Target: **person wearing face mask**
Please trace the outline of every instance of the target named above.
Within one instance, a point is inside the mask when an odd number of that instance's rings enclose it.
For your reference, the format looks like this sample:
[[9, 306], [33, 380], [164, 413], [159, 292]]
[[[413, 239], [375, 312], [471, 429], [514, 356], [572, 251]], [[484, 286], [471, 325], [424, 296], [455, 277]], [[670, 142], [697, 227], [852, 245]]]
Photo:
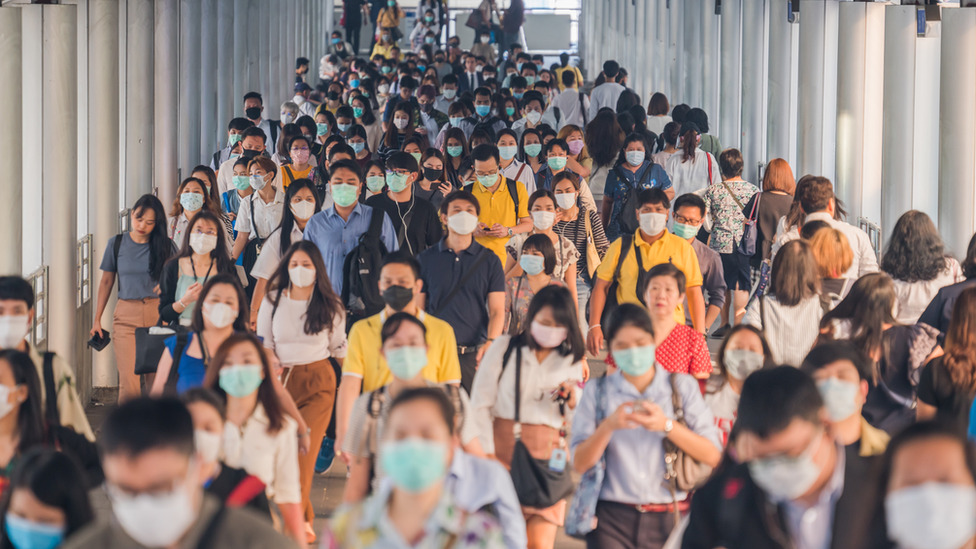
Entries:
[[409, 38], [413, 53], [421, 53], [425, 42], [425, 38], [430, 31], [436, 36], [440, 36], [440, 28], [436, 20], [433, 10], [428, 9], [423, 12], [423, 17], [418, 16], [415, 27], [411, 32]]
[[584, 141], [584, 135], [580, 126], [569, 124], [561, 123], [556, 137], [566, 141], [568, 148], [567, 163], [566, 167], [571, 171], [578, 174], [581, 178], [588, 178], [590, 175], [593, 161], [589, 154]]
[[186, 237], [187, 231], [191, 221], [198, 213], [206, 211], [215, 215], [224, 229], [224, 235], [229, 244], [230, 240], [228, 232], [234, 225], [211, 197], [204, 181], [195, 177], [190, 177], [183, 180], [177, 190], [177, 197], [171, 208], [167, 225], [169, 236], [177, 246], [181, 245]]
[[389, 159], [392, 154], [402, 150], [406, 141], [415, 135], [420, 135], [416, 133], [417, 128], [414, 122], [414, 108], [411, 102], [405, 101], [401, 101], [393, 111], [390, 125], [385, 134], [378, 152], [378, 157], [385, 161]]
[[228, 138], [227, 145], [213, 154], [209, 166], [214, 171], [218, 170], [221, 165], [235, 155], [239, 155], [242, 150], [241, 144], [242, 134], [246, 129], [254, 125], [252, 121], [242, 117], [232, 118], [228, 125]]
[[286, 101], [281, 104], [279, 125], [282, 129], [287, 125], [295, 122], [300, 114], [300, 109], [298, 104], [292, 101]]
[[12, 474], [5, 493], [0, 522], [0, 547], [8, 547], [16, 549], [53, 549], [94, 521], [94, 514], [83, 480], [83, 475], [75, 461], [64, 454], [48, 448], [36, 448], [22, 456]]
[[554, 138], [547, 142], [544, 147], [546, 160], [535, 175], [536, 187], [540, 189], [552, 190], [554, 177], [566, 171], [572, 173], [580, 179], [580, 199], [584, 208], [596, 210], [596, 205], [593, 195], [585, 178], [568, 168], [568, 163], [570, 151], [568, 143], [562, 139]]
[[[648, 269], [658, 264], [669, 263], [680, 269], [685, 278], [685, 290], [693, 327], [701, 334], [707, 329], [704, 324], [705, 306], [701, 287], [703, 280], [696, 254], [689, 243], [666, 230], [670, 201], [664, 191], [655, 188], [641, 191], [637, 198], [638, 208], [636, 213], [641, 225], [634, 234], [625, 234], [612, 243], [597, 272], [590, 300], [589, 330], [587, 338], [589, 351], [595, 355], [599, 353], [604, 342], [601, 320], [608, 301], [608, 293], [612, 283], [616, 283], [616, 303], [630, 303], [641, 304], [644, 296], [639, 290], [645, 286]], [[679, 301], [674, 310], [675, 322], [684, 324], [684, 311]]]
[[339, 297], [333, 292], [325, 273], [325, 265], [314, 243], [302, 240], [293, 244], [283, 257], [277, 270], [268, 282], [268, 291], [260, 307], [257, 323], [257, 334], [261, 337], [264, 347], [275, 354], [285, 370], [283, 386], [289, 391], [309, 429], [311, 450], [299, 459], [302, 491], [302, 499], [307, 531], [313, 532], [314, 511], [309, 498], [315, 463], [329, 424], [335, 399], [337, 382], [333, 363], [341, 364], [346, 355], [347, 345], [345, 325], [345, 310]]
[[74, 535], [63, 547], [67, 549], [98, 547], [108, 549], [142, 549], [166, 547], [239, 547], [249, 549], [273, 547], [296, 547], [265, 521], [255, 520], [253, 513], [222, 506], [218, 499], [204, 492], [201, 478], [204, 465], [195, 455], [193, 421], [185, 406], [176, 399], [139, 398], [124, 404], [110, 413], [102, 426], [100, 440], [103, 466], [106, 472], [106, 491], [112, 506], [112, 517], [104, 517]]
[[520, 157], [532, 170], [534, 179], [536, 174], [545, 166], [545, 159], [542, 154], [543, 147], [540, 133], [532, 129], [527, 129], [522, 135], [520, 142]]
[[375, 195], [366, 201], [366, 205], [383, 212], [391, 219], [397, 238], [398, 247], [407, 251], [414, 256], [438, 242], [442, 236], [442, 230], [435, 207], [431, 203], [415, 196], [414, 186], [419, 176], [418, 163], [410, 153], [397, 151], [391, 154], [386, 163], [386, 178], [387, 192]]
[[[219, 193], [225, 193], [236, 188], [233, 182], [233, 167], [237, 161], [242, 159], [248, 162], [260, 156], [266, 156], [265, 151], [267, 150], [265, 146], [266, 133], [258, 127], [252, 127], [247, 129], [241, 134], [242, 138], [240, 143], [242, 150], [240, 157], [236, 159], [230, 159], [221, 164], [217, 173], [217, 184]], [[278, 128], [276, 123], [274, 128]], [[276, 139], [278, 135], [276, 132]]]
[[441, 94], [436, 97], [434, 104], [435, 109], [443, 113], [448, 113], [451, 106], [457, 101], [458, 87], [458, 77], [452, 73], [441, 76]]
[[[511, 467], [516, 447], [515, 428], [521, 432], [520, 440], [534, 459], [549, 461], [549, 468], [556, 472], [569, 474], [571, 466], [568, 459], [566, 434], [579, 398], [579, 384], [585, 380], [587, 370], [584, 362], [585, 348], [570, 293], [562, 287], [540, 288], [532, 299], [520, 331], [499, 337], [491, 346], [478, 369], [471, 392], [471, 410], [481, 444], [487, 454], [495, 457], [507, 467]], [[553, 547], [558, 527], [563, 525], [567, 503], [562, 494], [554, 495], [557, 499], [539, 508], [538, 502], [524, 499], [524, 493], [521, 500], [530, 547]], [[525, 488], [515, 485], [517, 492]]]
[[231, 467], [225, 464], [221, 458], [226, 419], [226, 405], [213, 391], [198, 386], [183, 393], [178, 397], [191, 414], [194, 428], [194, 445], [196, 456], [202, 463], [201, 480], [207, 494], [215, 496], [227, 506], [234, 508], [246, 507], [271, 521], [270, 505], [266, 493], [266, 487], [260, 479], [239, 468]]
[[420, 117], [420, 127], [426, 130], [426, 135], [432, 137], [437, 136], [441, 128], [449, 124], [449, 118], [446, 112], [441, 112], [435, 108], [436, 92], [436, 87], [428, 84], [420, 87], [418, 91], [418, 101]]
[[526, 324], [526, 317], [531, 300], [541, 289], [551, 285], [565, 287], [564, 283], [553, 275], [556, 262], [556, 252], [547, 235], [532, 235], [522, 243], [520, 258], [518, 264], [519, 273], [506, 278], [505, 325], [507, 334], [519, 334]]
[[491, 113], [492, 97], [492, 93], [490, 89], [480, 85], [474, 92], [474, 100], [475, 112], [470, 116], [464, 119], [460, 122], [459, 126], [465, 133], [466, 138], [470, 139], [474, 132], [479, 129], [488, 132], [488, 137], [490, 141], [495, 141], [493, 136], [497, 136], [502, 130], [507, 128], [506, 122]]
[[343, 84], [337, 81], [333, 81], [330, 85], [326, 94], [326, 101], [319, 106], [319, 110], [324, 109], [335, 115], [337, 111], [343, 104], [342, 100], [344, 91]]
[[828, 418], [828, 430], [835, 440], [844, 446], [854, 446], [861, 456], [878, 456], [884, 453], [890, 438], [887, 433], [870, 425], [863, 417], [861, 413], [870, 386], [874, 379], [874, 366], [859, 349], [848, 341], [833, 341], [815, 346], [806, 357], [799, 368], [813, 378], [823, 399]]
[[741, 324], [729, 330], [719, 348], [716, 361], [718, 375], [709, 379], [704, 397], [705, 402], [713, 413], [715, 424], [720, 431], [723, 448], [727, 445], [734, 425], [743, 384], [748, 375], [764, 367], [773, 365], [768, 344], [760, 331], [751, 325]]
[[94, 441], [94, 435], [77, 392], [74, 370], [63, 357], [52, 352], [42, 352], [28, 340], [35, 315], [35, 302], [34, 289], [28, 281], [18, 276], [0, 276], [0, 349], [16, 350], [27, 354], [35, 366], [37, 378], [45, 381], [39, 392], [40, 405], [49, 421], [57, 419], [60, 425], [68, 427]]
[[529, 207], [533, 228], [531, 232], [515, 235], [506, 243], [506, 278], [517, 277], [525, 271], [521, 264], [522, 248], [527, 239], [536, 235], [546, 236], [553, 247], [554, 262], [552, 270], [549, 274], [566, 286], [574, 297], [574, 305], [576, 294], [577, 264], [580, 256], [578, 251], [571, 241], [556, 233], [553, 228], [558, 215], [553, 194], [545, 190], [537, 190], [529, 199]]
[[462, 387], [469, 391], [479, 361], [489, 343], [502, 334], [504, 327], [504, 274], [499, 256], [487, 249], [474, 239], [481, 207], [477, 199], [467, 191], [456, 191], [445, 198], [440, 209], [441, 222], [447, 226], [447, 234], [444, 240], [419, 255], [423, 296], [418, 299], [418, 306], [446, 321], [455, 333], [457, 345], [456, 351], [461, 368]]
[[474, 55], [468, 55], [465, 59], [463, 65], [463, 72], [458, 75], [458, 93], [470, 92], [475, 93], [478, 88], [482, 87], [484, 82], [483, 75], [476, 70], [477, 60]]
[[273, 150], [276, 148], [280, 127], [277, 121], [262, 118], [264, 108], [262, 95], [254, 90], [245, 94], [243, 100], [243, 106], [246, 119], [252, 122], [253, 126], [263, 131], [261, 136], [264, 147]]
[[323, 535], [323, 547], [401, 546], [404, 539], [415, 540], [416, 546], [458, 549], [473, 547], [496, 549], [505, 547], [502, 528], [493, 513], [478, 509], [465, 509], [449, 488], [449, 471], [456, 453], [457, 428], [456, 412], [450, 398], [441, 388], [427, 387], [404, 390], [391, 402], [382, 438], [379, 443], [378, 464], [388, 478], [372, 496], [361, 502], [343, 505], [333, 514]]
[[250, 317], [252, 321], [251, 330], [255, 329], [260, 305], [263, 302], [268, 281], [274, 273], [282, 258], [293, 243], [303, 240], [303, 232], [310, 218], [320, 210], [321, 202], [312, 182], [307, 179], [299, 179], [290, 185], [286, 191], [284, 201], [287, 207], [283, 209], [280, 225], [268, 236], [262, 250], [249, 274], [256, 280], [255, 287], [251, 300]]
[[[883, 537], [876, 501], [881, 485], [881, 456], [863, 456], [857, 444], [845, 446], [831, 435], [823, 398], [814, 381], [805, 373], [790, 365], [755, 371], [747, 377], [742, 387], [733, 439], [729, 444], [730, 458], [697, 492], [691, 504], [690, 520], [681, 545], [686, 549], [701, 549], [721, 546], [765, 549], [787, 547], [859, 548]], [[923, 506], [913, 507], [913, 513], [932, 510]], [[916, 547], [933, 547], [924, 543]]]
[[509, 180], [521, 182], [525, 187], [528, 194], [533, 194], [536, 190], [536, 182], [532, 168], [524, 162], [518, 160], [518, 143], [519, 139], [516, 133], [510, 129], [504, 129], [498, 133], [496, 144], [499, 149], [501, 174]]
[[[707, 294], [707, 299], [704, 325], [711, 327], [720, 314], [726, 299], [726, 284], [720, 255], [697, 237], [700, 228], [704, 221], [707, 210], [703, 199], [697, 195], [690, 193], [678, 197], [673, 204], [674, 220], [672, 231], [675, 235], [685, 239], [693, 248], [697, 257], [703, 278], [703, 292]], [[686, 324], [691, 323], [690, 312], [686, 308]], [[712, 337], [724, 337], [724, 332], [721, 336], [713, 332]]]
[[522, 109], [521, 111], [522, 117], [517, 120], [513, 123], [511, 128], [520, 138], [525, 129], [530, 128], [535, 129], [541, 124], [549, 124], [551, 128], [557, 125], [555, 120], [544, 119], [543, 115], [546, 103], [542, 94], [533, 90], [524, 93], [521, 101]]
[[249, 161], [243, 158], [239, 158], [233, 165], [233, 188], [225, 192], [221, 196], [221, 204], [224, 211], [233, 224], [231, 228], [236, 239], [236, 219], [242, 201], [254, 193], [254, 189], [250, 184], [250, 177], [248, 171], [248, 167]]
[[[608, 323], [609, 347], [618, 369], [602, 378], [590, 380], [584, 389], [572, 422], [570, 452], [575, 473], [581, 474], [602, 463], [606, 470], [595, 498], [595, 528], [575, 525], [580, 534], [586, 531], [587, 548], [660, 549], [675, 525], [676, 514], [687, 514], [690, 494], [678, 488], [670, 489], [666, 476], [665, 441], [676, 447], [705, 468], [716, 466], [720, 460], [720, 436], [711, 413], [703, 401], [697, 381], [685, 374], [671, 374], [655, 361], [655, 331], [646, 310], [629, 302], [616, 308]], [[681, 404], [681, 420], [675, 411], [675, 401]]]
[[[298, 105], [298, 113], [295, 117], [306, 116], [314, 116], [317, 105], [309, 100], [309, 93], [312, 89], [306, 82], [297, 82], [294, 87], [295, 94], [290, 102]], [[305, 68], [307, 69], [307, 62]], [[281, 119], [284, 121], [284, 117]]]
[[[285, 201], [284, 192], [273, 184], [277, 174], [273, 161], [266, 158], [257, 158], [249, 163], [250, 174], [249, 183], [254, 192], [246, 200], [242, 200], [238, 214], [238, 219], [236, 224], [237, 234], [232, 251], [232, 259], [240, 261], [248, 281], [247, 287], [249, 298], [253, 293], [255, 281], [249, 275], [259, 255], [265, 240], [280, 223]], [[292, 141], [293, 151], [298, 147], [303, 147], [307, 155], [307, 141], [303, 138], [297, 138]]]
[[386, 170], [385, 165], [382, 161], [376, 160], [370, 160], [364, 167], [362, 171], [365, 175], [365, 188], [358, 201], [364, 205], [368, 199], [376, 195], [383, 193], [386, 188]]
[[422, 176], [417, 181], [414, 186], [414, 192], [417, 197], [430, 203], [435, 209], [435, 216], [444, 198], [455, 189], [448, 180], [445, 158], [441, 152], [434, 148], [428, 148], [421, 159]]
[[647, 157], [647, 145], [642, 134], [632, 133], [626, 137], [620, 150], [616, 165], [607, 173], [601, 210], [602, 218], [607, 221], [605, 226], [608, 238], [612, 241], [624, 234], [635, 231], [640, 221], [631, 211], [631, 206], [639, 193], [646, 189], [657, 188], [663, 190], [670, 200], [674, 198], [675, 192], [667, 173], [662, 167], [651, 162]]
[[500, 154], [498, 148], [489, 144], [476, 146], [471, 154], [474, 174], [477, 182], [466, 186], [465, 190], [473, 194], [480, 204], [479, 224], [474, 234], [479, 243], [494, 252], [502, 262], [506, 256], [505, 247], [510, 238], [518, 234], [526, 233], [532, 230], [532, 224], [526, 204], [527, 194], [523, 184], [510, 180], [500, 174]]
[[695, 192], [699, 194], [711, 185], [720, 185], [722, 180], [718, 163], [713, 155], [699, 148], [701, 140], [701, 130], [694, 122], [684, 121], [679, 132], [680, 137], [679, 150], [666, 161], [665, 169], [678, 194]]

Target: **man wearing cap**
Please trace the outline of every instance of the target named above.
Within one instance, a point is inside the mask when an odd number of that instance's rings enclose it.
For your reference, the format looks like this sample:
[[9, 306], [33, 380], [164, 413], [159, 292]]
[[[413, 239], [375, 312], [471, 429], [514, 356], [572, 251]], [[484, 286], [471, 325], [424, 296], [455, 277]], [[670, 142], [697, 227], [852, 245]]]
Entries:
[[292, 99], [292, 102], [299, 106], [299, 115], [306, 115], [314, 118], [316, 106], [308, 99], [311, 88], [306, 82], [296, 82], [294, 87], [295, 95]]

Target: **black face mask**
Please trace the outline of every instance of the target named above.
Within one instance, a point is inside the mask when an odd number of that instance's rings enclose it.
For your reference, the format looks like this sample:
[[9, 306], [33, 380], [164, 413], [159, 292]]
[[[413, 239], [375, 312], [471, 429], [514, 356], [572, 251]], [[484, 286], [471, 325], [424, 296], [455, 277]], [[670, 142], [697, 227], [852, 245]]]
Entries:
[[438, 170], [431, 168], [424, 168], [423, 171], [425, 179], [432, 182], [440, 182], [442, 175], [442, 170]]
[[251, 107], [246, 109], [245, 110], [245, 115], [247, 119], [253, 120], [257, 120], [261, 115], [261, 107]]
[[260, 153], [259, 151], [247, 149], [244, 149], [241, 154], [241, 158], [250, 161], [257, 157]]
[[436, 63], [440, 64], [445, 62], [445, 59], [443, 58], [435, 58], [435, 63]]
[[340, 93], [333, 91], [329, 91], [327, 96], [329, 100], [334, 101], [338, 101], [340, 97]]
[[390, 286], [381, 294], [385, 304], [389, 306], [396, 311], [401, 311], [413, 301], [413, 289], [401, 286]]

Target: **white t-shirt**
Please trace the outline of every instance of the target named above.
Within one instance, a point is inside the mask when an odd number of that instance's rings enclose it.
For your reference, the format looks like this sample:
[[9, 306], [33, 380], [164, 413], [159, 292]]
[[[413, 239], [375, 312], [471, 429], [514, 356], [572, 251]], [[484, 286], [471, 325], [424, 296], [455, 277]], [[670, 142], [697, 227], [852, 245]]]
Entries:
[[[256, 193], [242, 200], [236, 219], [236, 229], [239, 233], [244, 232], [249, 233], [249, 240], [256, 238], [259, 233], [262, 238], [267, 238], [280, 224], [283, 213], [285, 195], [281, 190], [277, 190], [271, 203], [267, 203]], [[252, 202], [254, 206], [254, 221], [257, 226], [257, 232], [251, 225], [251, 212]]]
[[[280, 228], [276, 228], [266, 239], [261, 251], [256, 260], [250, 274], [254, 279], [263, 279], [268, 280], [274, 273], [283, 255], [283, 251], [280, 247]], [[303, 239], [303, 233], [294, 223], [291, 232], [290, 245]], [[286, 246], [284, 251], [288, 251]]]
[[337, 312], [329, 329], [310, 335], [305, 333], [306, 314], [310, 303], [304, 300], [295, 300], [283, 295], [273, 316], [275, 295], [268, 293], [260, 305], [257, 322], [257, 333], [262, 339], [265, 347], [274, 351], [284, 367], [314, 363], [331, 357], [345, 358], [347, 350], [347, 341], [345, 333], [345, 319], [344, 312]]
[[731, 388], [728, 382], [724, 382], [721, 388], [714, 392], [709, 392], [704, 395], [705, 402], [713, 413], [715, 424], [720, 431], [722, 446], [725, 447], [728, 442], [730, 432], [737, 416], [737, 411], [740, 395], [734, 392]]
[[[680, 151], [666, 160], [665, 169], [672, 183], [675, 192], [675, 196], [702, 191], [712, 184], [720, 184], [722, 180], [717, 160], [711, 154], [696, 148], [696, 157], [683, 163], [684, 153]], [[711, 169], [711, 178], [709, 174], [709, 165]]]
[[274, 433], [268, 433], [269, 422], [265, 410], [259, 403], [256, 409], [243, 425], [239, 427], [228, 421], [225, 425], [223, 444], [224, 463], [229, 466], [243, 469], [258, 478], [265, 484], [268, 497], [279, 504], [301, 502], [301, 493], [298, 458], [298, 441], [297, 424], [292, 418], [285, 416], [281, 429]]

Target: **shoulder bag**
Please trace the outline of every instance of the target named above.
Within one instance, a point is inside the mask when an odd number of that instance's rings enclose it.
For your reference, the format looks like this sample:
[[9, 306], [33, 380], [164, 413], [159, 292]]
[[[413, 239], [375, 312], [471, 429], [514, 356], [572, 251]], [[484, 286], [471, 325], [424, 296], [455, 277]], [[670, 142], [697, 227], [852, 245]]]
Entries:
[[[665, 478], [668, 482], [668, 487], [671, 493], [673, 502], [673, 510], [675, 514], [675, 525], [681, 524], [681, 516], [678, 508], [677, 491], [683, 491], [688, 492], [700, 486], [711, 474], [712, 468], [693, 459], [675, 444], [665, 437], [663, 441], [665, 456]], [[687, 427], [685, 419], [682, 400], [677, 385], [677, 374], [671, 373], [669, 377], [672, 394], [672, 403], [674, 410], [674, 423]]]
[[737, 252], [748, 257], [752, 257], [757, 252], [758, 230], [758, 209], [761, 198], [761, 192], [757, 192], [750, 212], [744, 221], [742, 237], [737, 248]]
[[597, 269], [603, 261], [596, 247], [593, 231], [591, 219], [589, 215], [589, 210], [581, 210], [579, 214], [584, 216], [586, 239], [586, 245], [585, 254], [587, 265], [587, 272], [591, 281], [594, 277]]

